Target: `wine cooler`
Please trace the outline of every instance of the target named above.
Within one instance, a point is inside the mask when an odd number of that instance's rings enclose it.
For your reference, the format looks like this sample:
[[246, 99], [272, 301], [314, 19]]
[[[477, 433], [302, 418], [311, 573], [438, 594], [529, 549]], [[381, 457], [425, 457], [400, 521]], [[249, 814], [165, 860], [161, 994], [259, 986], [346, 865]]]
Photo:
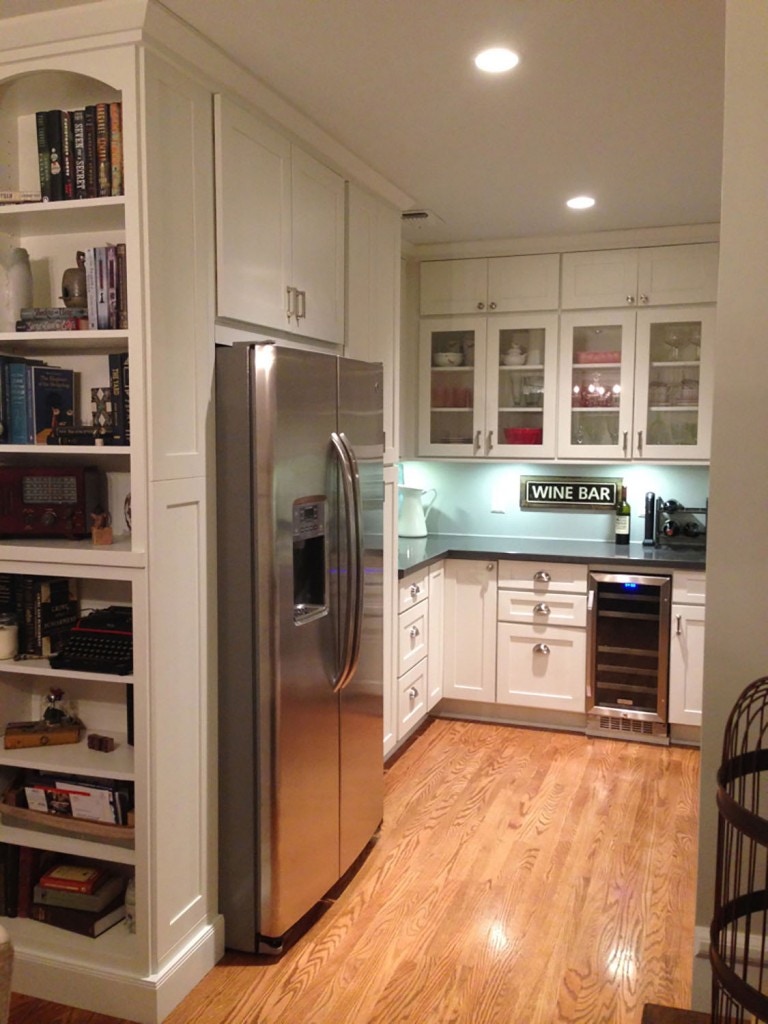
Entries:
[[655, 743], [668, 743], [668, 695], [671, 577], [660, 575], [637, 575], [592, 571], [588, 577], [588, 595], [587, 734], [639, 740]]

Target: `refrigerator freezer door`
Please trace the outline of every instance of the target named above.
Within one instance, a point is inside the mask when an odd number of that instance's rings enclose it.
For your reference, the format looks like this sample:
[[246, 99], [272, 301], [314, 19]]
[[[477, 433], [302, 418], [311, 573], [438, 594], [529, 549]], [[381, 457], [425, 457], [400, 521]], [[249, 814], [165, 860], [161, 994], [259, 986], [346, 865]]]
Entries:
[[380, 826], [383, 813], [383, 547], [383, 424], [382, 373], [380, 365], [339, 359], [339, 400], [338, 429], [353, 450], [358, 469], [363, 541], [362, 559], [363, 579], [361, 630], [356, 672], [340, 692], [340, 870], [342, 874], [351, 866]]

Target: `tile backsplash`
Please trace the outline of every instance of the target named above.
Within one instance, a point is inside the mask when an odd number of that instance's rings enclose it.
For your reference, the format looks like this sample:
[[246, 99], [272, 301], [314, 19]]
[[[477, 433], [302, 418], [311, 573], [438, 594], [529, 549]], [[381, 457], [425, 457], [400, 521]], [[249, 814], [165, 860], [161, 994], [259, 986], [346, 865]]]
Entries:
[[427, 516], [427, 524], [430, 534], [613, 541], [614, 519], [612, 512], [520, 510], [520, 477], [525, 476], [602, 478], [621, 479], [627, 487], [627, 496], [632, 509], [631, 541], [642, 541], [644, 533], [643, 518], [646, 492], [651, 491], [666, 500], [674, 499], [689, 507], [706, 506], [709, 481], [708, 468], [695, 466], [667, 466], [632, 464], [589, 465], [449, 462], [421, 460], [404, 462], [400, 467], [400, 481], [408, 486], [435, 489], [436, 498]]

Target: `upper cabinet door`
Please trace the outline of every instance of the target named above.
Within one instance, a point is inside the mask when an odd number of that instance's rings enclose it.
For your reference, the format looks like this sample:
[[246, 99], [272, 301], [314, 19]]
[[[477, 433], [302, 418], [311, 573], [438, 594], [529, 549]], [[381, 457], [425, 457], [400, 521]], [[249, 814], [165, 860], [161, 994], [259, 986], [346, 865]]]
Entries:
[[666, 305], [696, 303], [715, 303], [717, 295], [719, 247], [715, 242], [698, 244], [654, 247], [639, 250], [638, 281], [638, 304]]
[[240, 107], [216, 95], [215, 100], [217, 300], [217, 316], [285, 330], [289, 329], [287, 291], [290, 281], [291, 239], [291, 145], [287, 140]]
[[572, 309], [716, 302], [717, 293], [718, 245], [712, 242], [631, 249], [564, 253], [562, 264], [562, 309]]
[[420, 311], [422, 315], [472, 314], [486, 311], [488, 301], [487, 260], [483, 258], [422, 262], [420, 269]]
[[631, 306], [636, 305], [638, 251], [634, 249], [565, 253], [562, 258], [562, 290], [561, 305], [563, 309], [572, 309]]
[[533, 255], [489, 258], [488, 263], [488, 301], [490, 311], [507, 312], [519, 312], [557, 310], [559, 302], [559, 281], [560, 259], [558, 254]]
[[344, 338], [344, 291], [345, 191], [344, 180], [337, 174], [297, 148], [292, 146], [292, 263], [290, 284], [295, 291], [295, 330], [302, 335], [341, 344]]

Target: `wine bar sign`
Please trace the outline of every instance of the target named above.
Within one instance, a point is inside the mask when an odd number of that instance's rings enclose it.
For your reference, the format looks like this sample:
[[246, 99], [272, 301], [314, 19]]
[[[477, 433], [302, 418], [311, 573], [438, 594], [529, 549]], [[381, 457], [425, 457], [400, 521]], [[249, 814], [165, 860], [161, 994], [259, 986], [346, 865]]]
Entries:
[[621, 479], [605, 478], [597, 478], [521, 476], [520, 508], [526, 510], [547, 510], [604, 511], [614, 509], [620, 496], [622, 483]]

